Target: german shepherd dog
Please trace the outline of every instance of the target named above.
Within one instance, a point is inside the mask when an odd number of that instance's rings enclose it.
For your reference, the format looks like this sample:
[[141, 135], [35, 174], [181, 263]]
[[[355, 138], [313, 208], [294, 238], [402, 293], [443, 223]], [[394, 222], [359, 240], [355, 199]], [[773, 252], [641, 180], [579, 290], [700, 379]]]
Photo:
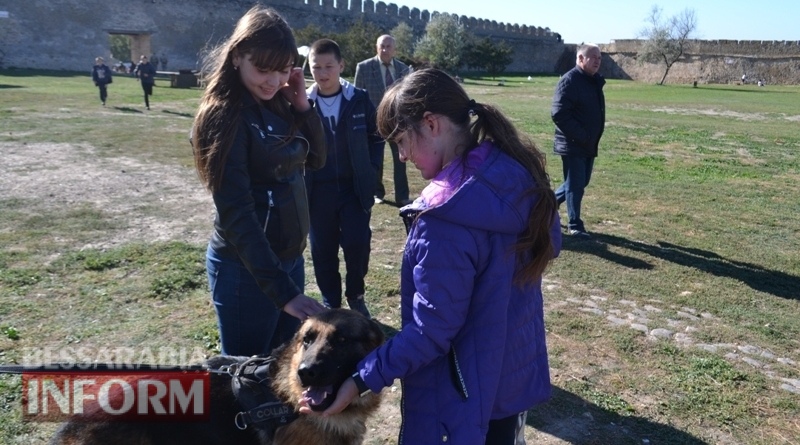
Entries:
[[[206, 422], [126, 422], [110, 420], [92, 421], [73, 419], [63, 424], [51, 441], [51, 445], [169, 445], [173, 444], [206, 445], [349, 445], [362, 444], [366, 430], [365, 421], [380, 405], [380, 394], [369, 393], [355, 400], [342, 412], [334, 416], [298, 415], [298, 402], [303, 398], [314, 411], [322, 411], [332, 404], [339, 387], [355, 370], [357, 363], [369, 352], [383, 343], [385, 337], [378, 324], [351, 310], [332, 309], [308, 318], [300, 327], [294, 338], [272, 352], [271, 358], [216, 356], [205, 362], [209, 370], [228, 369], [237, 372], [212, 372], [210, 376], [210, 420]], [[259, 422], [252, 419], [267, 417], [264, 413], [279, 413], [274, 421]], [[263, 409], [265, 401], [276, 401]]]

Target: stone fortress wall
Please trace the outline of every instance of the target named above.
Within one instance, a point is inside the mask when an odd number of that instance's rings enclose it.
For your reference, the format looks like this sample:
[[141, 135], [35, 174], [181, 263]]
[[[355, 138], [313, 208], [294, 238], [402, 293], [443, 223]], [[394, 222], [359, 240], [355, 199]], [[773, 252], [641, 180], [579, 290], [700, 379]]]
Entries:
[[[800, 84], [800, 41], [747, 41], [725, 40], [691, 40], [689, 44], [685, 57], [674, 64], [669, 73], [665, 83], [712, 83], [717, 84], [740, 83], [743, 73], [753, 83], [763, 79], [767, 84]], [[642, 44], [642, 40], [616, 40], [608, 44], [600, 45], [604, 58], [601, 70], [604, 75], [611, 78], [633, 79], [645, 82], [658, 82], [663, 74], [665, 65], [647, 64], [639, 64], [636, 59], [636, 54]]]
[[[251, 0], [0, 0], [0, 22], [0, 52], [2, 67], [72, 70], [83, 71], [90, 68], [96, 55], [109, 59], [109, 34], [131, 35], [133, 60], [138, 61], [138, 54], [167, 56], [169, 70], [197, 69], [206, 50], [227, 36], [241, 15], [257, 1]], [[327, 32], [342, 32], [356, 20], [363, 19], [389, 31], [402, 21], [421, 33], [432, 16], [439, 13], [371, 0], [267, 0], [259, 2], [279, 11], [296, 30], [313, 23]], [[507, 71], [535, 73], [552, 73], [565, 48], [561, 36], [547, 28], [525, 25], [509, 24], [463, 16], [458, 18], [473, 34], [506, 40], [515, 50], [513, 62]]]
[[[767, 58], [774, 57], [800, 57], [800, 41], [759, 41], [715, 40], [689, 40], [692, 54], [724, 56], [742, 56]], [[605, 51], [619, 53], [634, 53], [638, 51], [642, 40], [626, 39], [624, 40], [614, 40], [609, 44], [603, 45]]]
[[[109, 59], [109, 34], [131, 35], [133, 61], [140, 54], [166, 56], [169, 70], [197, 69], [205, 51], [230, 33], [236, 21], [257, 0], [0, 0], [0, 67], [8, 67], [87, 71], [98, 54]], [[671, 68], [667, 83], [730, 83], [740, 81], [743, 73], [753, 80], [763, 79], [769, 84], [800, 84], [800, 42], [713, 40], [692, 40], [687, 56]], [[260, 0], [281, 13], [293, 28], [300, 29], [312, 23], [329, 32], [343, 32], [356, 20], [366, 20], [388, 31], [401, 22], [408, 24], [420, 34], [432, 16], [439, 13], [372, 0]], [[514, 62], [506, 69], [510, 72], [560, 74], [574, 66], [576, 45], [564, 43], [560, 35], [546, 28], [529, 25], [509, 24], [463, 16], [458, 18], [473, 34], [505, 40], [514, 50]], [[602, 73], [610, 78], [633, 79], [646, 82], [657, 82], [663, 73], [662, 65], [636, 63], [636, 52], [641, 44], [641, 40], [617, 40], [600, 45], [604, 55]]]

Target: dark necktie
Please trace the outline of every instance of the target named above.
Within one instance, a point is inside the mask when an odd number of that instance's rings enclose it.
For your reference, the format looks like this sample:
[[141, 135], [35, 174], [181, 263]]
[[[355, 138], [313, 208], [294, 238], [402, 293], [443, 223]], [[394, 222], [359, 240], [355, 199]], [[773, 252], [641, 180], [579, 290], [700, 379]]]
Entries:
[[388, 64], [384, 64], [384, 65], [386, 69], [385, 76], [385, 80], [386, 88], [388, 88], [393, 82], [394, 81], [391, 73], [389, 67], [391, 66]]

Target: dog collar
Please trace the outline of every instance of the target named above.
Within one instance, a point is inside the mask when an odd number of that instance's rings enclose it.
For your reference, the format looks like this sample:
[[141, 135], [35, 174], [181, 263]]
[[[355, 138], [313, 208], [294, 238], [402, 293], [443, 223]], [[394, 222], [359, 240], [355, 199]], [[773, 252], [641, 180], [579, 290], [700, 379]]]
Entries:
[[243, 430], [252, 425], [265, 430], [272, 436], [279, 427], [287, 425], [299, 417], [292, 407], [281, 402], [273, 393], [270, 387], [271, 377], [269, 368], [276, 360], [272, 357], [253, 357], [245, 362], [233, 367], [230, 371], [232, 378], [231, 383], [233, 392], [238, 401], [246, 410], [237, 413], [234, 420], [236, 427]]
[[278, 402], [264, 404], [250, 410], [237, 413], [234, 420], [236, 427], [243, 431], [249, 426], [264, 422], [268, 431], [273, 434], [279, 427], [287, 425], [299, 417], [288, 405]]

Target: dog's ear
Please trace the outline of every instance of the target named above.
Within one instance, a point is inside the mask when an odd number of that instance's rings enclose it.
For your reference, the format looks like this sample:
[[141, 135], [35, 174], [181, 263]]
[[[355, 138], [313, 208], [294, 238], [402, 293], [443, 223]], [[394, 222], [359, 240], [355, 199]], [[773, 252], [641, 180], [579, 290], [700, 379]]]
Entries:
[[[290, 344], [292, 344], [292, 339], [291, 341], [286, 342], [275, 348], [271, 352], [270, 357], [278, 359], [285, 354]], [[269, 370], [270, 378], [274, 378], [278, 370], [278, 366], [270, 366]]]

